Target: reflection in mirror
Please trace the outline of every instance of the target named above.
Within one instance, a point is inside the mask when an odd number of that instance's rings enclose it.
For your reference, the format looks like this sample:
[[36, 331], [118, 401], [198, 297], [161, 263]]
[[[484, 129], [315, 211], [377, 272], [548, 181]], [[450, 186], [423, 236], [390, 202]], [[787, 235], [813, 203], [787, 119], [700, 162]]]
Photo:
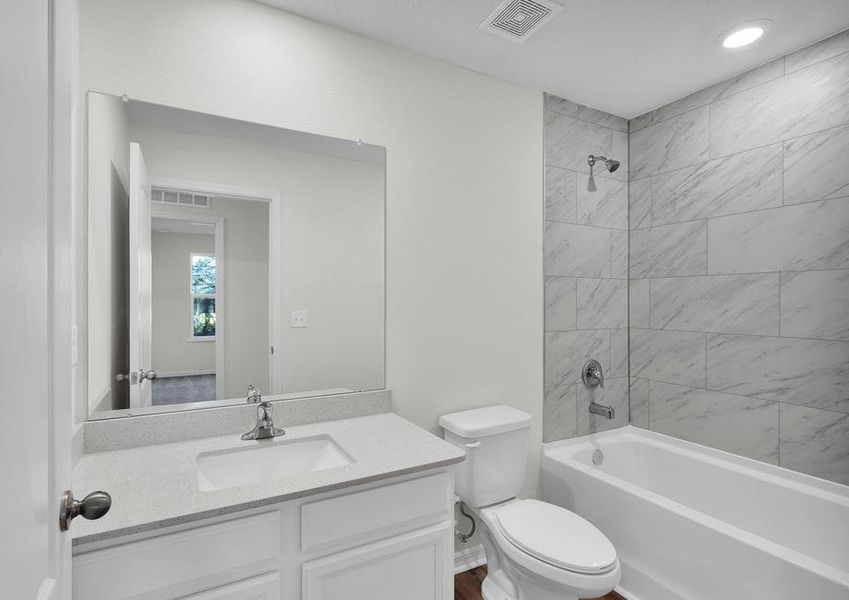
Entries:
[[255, 385], [267, 397], [299, 397], [378, 389], [384, 387], [384, 207], [385, 151], [379, 147], [237, 121], [95, 93], [88, 93], [87, 322], [86, 332], [89, 409], [92, 419], [244, 402], [248, 386]]

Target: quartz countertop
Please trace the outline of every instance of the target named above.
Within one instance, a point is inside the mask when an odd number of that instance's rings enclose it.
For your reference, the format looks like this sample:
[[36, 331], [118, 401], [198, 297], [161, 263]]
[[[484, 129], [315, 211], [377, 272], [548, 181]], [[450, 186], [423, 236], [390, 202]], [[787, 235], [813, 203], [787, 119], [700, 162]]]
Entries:
[[288, 427], [282, 441], [328, 434], [354, 461], [349, 465], [215, 491], [199, 491], [196, 458], [201, 453], [267, 443], [242, 441], [238, 434], [89, 454], [82, 457], [73, 472], [74, 489], [80, 497], [91, 491], [104, 490], [112, 496], [112, 510], [99, 520], [76, 519], [71, 529], [75, 545], [143, 532], [347, 487], [462, 462], [464, 455], [463, 451], [393, 413], [385, 413], [368, 416]]

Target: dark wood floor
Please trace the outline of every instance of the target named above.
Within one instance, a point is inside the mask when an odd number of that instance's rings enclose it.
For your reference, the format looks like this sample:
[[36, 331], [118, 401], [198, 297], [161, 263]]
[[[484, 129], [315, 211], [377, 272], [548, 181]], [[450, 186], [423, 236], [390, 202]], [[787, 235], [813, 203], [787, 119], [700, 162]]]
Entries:
[[[454, 596], [455, 600], [482, 600], [481, 591], [482, 582], [486, 575], [486, 566], [482, 566], [455, 576], [455, 589]], [[604, 600], [624, 600], [622, 596], [614, 592], [612, 592], [600, 598]]]

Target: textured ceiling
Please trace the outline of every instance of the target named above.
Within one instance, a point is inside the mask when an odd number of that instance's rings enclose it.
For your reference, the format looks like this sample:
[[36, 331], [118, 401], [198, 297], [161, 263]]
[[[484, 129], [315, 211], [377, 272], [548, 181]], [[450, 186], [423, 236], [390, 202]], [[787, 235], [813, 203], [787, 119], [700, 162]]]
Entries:
[[[558, 0], [565, 7], [554, 18], [521, 46], [477, 29], [479, 25], [503, 0], [260, 0], [266, 4], [529, 87], [544, 90], [629, 119], [845, 29], [849, 28], [849, 0]], [[731, 51], [721, 48], [716, 42], [718, 35], [743, 21], [767, 17], [775, 23], [764, 38], [751, 46]]]

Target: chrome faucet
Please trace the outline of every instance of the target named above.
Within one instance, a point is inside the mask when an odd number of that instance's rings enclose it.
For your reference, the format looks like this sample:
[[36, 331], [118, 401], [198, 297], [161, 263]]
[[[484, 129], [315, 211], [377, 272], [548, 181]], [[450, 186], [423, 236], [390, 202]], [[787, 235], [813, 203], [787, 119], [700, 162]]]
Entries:
[[281, 428], [275, 427], [273, 423], [272, 412], [272, 408], [270, 404], [266, 402], [260, 402], [257, 407], [257, 422], [253, 429], [241, 435], [241, 439], [247, 441], [269, 439], [284, 435], [285, 431]]
[[262, 401], [262, 397], [260, 393], [253, 385], [249, 385], [247, 399], [247, 403], [258, 403], [257, 408], [257, 422], [253, 429], [243, 434], [241, 439], [246, 441], [268, 439], [284, 435], [285, 431], [281, 428], [275, 427], [273, 423], [272, 412], [272, 407], [268, 402]]
[[614, 419], [615, 415], [615, 410], [613, 406], [606, 405], [602, 405], [595, 402], [591, 402], [589, 406], [589, 411], [590, 413], [606, 417], [608, 419]]
[[[582, 380], [586, 386], [592, 388], [597, 386], [603, 389], [604, 385], [604, 377], [602, 368], [600, 362], [594, 359], [591, 359], [587, 361], [582, 370]], [[599, 404], [594, 401], [589, 404], [589, 412], [592, 414], [603, 416], [609, 419], [615, 418], [615, 410], [613, 406]]]

